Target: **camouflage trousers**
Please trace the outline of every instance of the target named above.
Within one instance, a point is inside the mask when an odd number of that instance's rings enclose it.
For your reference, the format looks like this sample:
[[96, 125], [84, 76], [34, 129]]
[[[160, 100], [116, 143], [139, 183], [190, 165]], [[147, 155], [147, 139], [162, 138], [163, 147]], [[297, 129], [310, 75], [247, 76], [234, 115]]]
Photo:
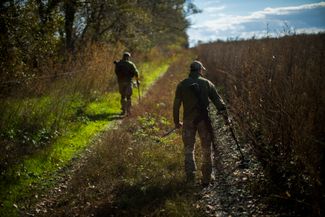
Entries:
[[126, 82], [124, 83], [119, 83], [119, 90], [121, 97], [121, 105], [122, 113], [130, 113], [131, 105], [132, 86], [132, 83], [130, 82]]
[[205, 121], [201, 121], [197, 124], [195, 124], [191, 121], [184, 120], [182, 136], [183, 141], [184, 145], [185, 157], [185, 171], [188, 181], [194, 181], [196, 172], [195, 151], [195, 142], [196, 132], [198, 132], [201, 143], [202, 155], [202, 163], [201, 167], [202, 177], [202, 183], [209, 183], [211, 179], [212, 167], [212, 158], [211, 154], [212, 142], [212, 138], [208, 128]]

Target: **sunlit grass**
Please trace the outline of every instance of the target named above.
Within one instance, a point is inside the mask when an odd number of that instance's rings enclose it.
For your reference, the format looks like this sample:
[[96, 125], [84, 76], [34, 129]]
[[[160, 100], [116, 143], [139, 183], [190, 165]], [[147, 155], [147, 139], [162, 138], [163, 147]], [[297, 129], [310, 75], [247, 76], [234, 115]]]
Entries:
[[[51, 146], [43, 149], [22, 161], [17, 165], [12, 167], [4, 174], [1, 180], [1, 201], [3, 201], [3, 205], [0, 210], [0, 216], [13, 216], [18, 215], [18, 209], [21, 209], [20, 205], [26, 206], [26, 201], [22, 201], [22, 198], [28, 197], [37, 192], [36, 188], [45, 185], [50, 185], [48, 179], [53, 176], [53, 173], [65, 167], [70, 161], [74, 157], [90, 144], [91, 140], [102, 131], [108, 128], [108, 123], [115, 119], [120, 110], [120, 94], [116, 91], [96, 96], [92, 102], [88, 103], [79, 95], [63, 98], [66, 100], [64, 105], [69, 105], [63, 109], [64, 121], [60, 124], [64, 126], [64, 130]], [[144, 68], [151, 68], [153, 73], [143, 72], [143, 76], [142, 85], [142, 91], [145, 92], [153, 81], [154, 81], [167, 70], [169, 61], [152, 64], [146, 63]], [[33, 115], [35, 111], [38, 111], [49, 105], [53, 105], [50, 97], [43, 97], [38, 99], [29, 99], [23, 104], [34, 106], [28, 114]], [[133, 101], [136, 102], [137, 98], [136, 92], [133, 95]], [[44, 116], [39, 115], [39, 119], [43, 120]], [[26, 109], [20, 108], [25, 113]], [[139, 69], [142, 70], [142, 65]]]
[[1, 216], [7, 216], [4, 214], [12, 212], [13, 203], [24, 203], [27, 201], [20, 201], [20, 199], [31, 193], [37, 193], [36, 187], [49, 184], [46, 179], [52, 176], [53, 173], [59, 169], [67, 165], [70, 160], [86, 147], [88, 146], [92, 138], [98, 133], [107, 127], [107, 121], [104, 120], [100, 121], [95, 121], [82, 124], [78, 126], [72, 126], [65, 134], [52, 144], [52, 145], [49, 149], [41, 151], [30, 158], [27, 159], [18, 165], [10, 169], [7, 174], [11, 174], [11, 177], [5, 177], [10, 179], [10, 183], [2, 183], [1, 193], [2, 195], [1, 199], [5, 201], [4, 207], [0, 211]]
[[[75, 173], [64, 198], [60, 198], [60, 202], [66, 203], [61, 210], [56, 210], [57, 214], [64, 210], [65, 214], [73, 216], [77, 213], [82, 216], [87, 216], [99, 209], [98, 215], [104, 216], [110, 214], [117, 216], [205, 216], [194, 205], [196, 198], [195, 194], [199, 189], [194, 186], [189, 186], [184, 182], [183, 153], [183, 147], [179, 131], [166, 137], [162, 138], [162, 134], [172, 127], [170, 116], [173, 92], [166, 90], [174, 89], [176, 84], [172, 79], [181, 79], [185, 72], [182, 67], [174, 69], [157, 82], [143, 102], [134, 108], [134, 115], [124, 120], [118, 129], [107, 131], [101, 138], [101, 142], [94, 145], [94, 151], [86, 164]], [[85, 201], [91, 201], [90, 209], [85, 210], [80, 208]], [[177, 69], [184, 71], [173, 78]], [[94, 190], [89, 190], [89, 185], [94, 186]]]
[[120, 112], [120, 94], [117, 92], [114, 92], [101, 96], [97, 99], [86, 106], [85, 111], [84, 111], [86, 115], [93, 116], [103, 114], [114, 114]]

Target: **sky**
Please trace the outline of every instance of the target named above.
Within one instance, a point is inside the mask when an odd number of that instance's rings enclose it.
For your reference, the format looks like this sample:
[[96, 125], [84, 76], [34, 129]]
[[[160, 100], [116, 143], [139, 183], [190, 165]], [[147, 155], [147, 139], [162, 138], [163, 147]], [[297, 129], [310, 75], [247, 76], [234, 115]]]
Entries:
[[202, 13], [191, 15], [187, 18], [191, 21], [191, 25], [187, 32], [189, 38], [190, 46], [194, 46], [199, 42], [206, 42], [218, 40], [237, 39], [237, 38], [244, 39], [255, 37], [258, 38], [269, 36], [277, 37], [287, 33], [308, 33], [325, 32], [325, 1], [299, 0], [189, 0], [202, 10]]

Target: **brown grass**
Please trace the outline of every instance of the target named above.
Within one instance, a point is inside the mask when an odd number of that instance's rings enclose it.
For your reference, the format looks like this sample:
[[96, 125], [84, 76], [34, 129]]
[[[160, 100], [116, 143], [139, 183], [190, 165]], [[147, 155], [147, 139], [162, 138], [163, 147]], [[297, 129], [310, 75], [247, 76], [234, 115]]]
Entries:
[[[198, 216], [197, 211], [192, 207], [191, 202], [193, 196], [183, 183], [183, 158], [182, 143], [179, 136], [173, 135], [166, 138], [161, 138], [162, 134], [174, 126], [171, 122], [173, 97], [176, 85], [185, 75], [188, 63], [180, 61], [173, 64], [168, 73], [158, 80], [139, 104], [134, 107], [132, 115], [124, 120], [114, 129], [110, 130], [103, 135], [89, 151], [89, 155], [82, 165], [78, 164], [76, 170], [63, 194], [59, 194], [53, 199], [54, 195], [50, 195], [51, 199], [52, 216], [89, 216], [93, 214], [97, 216], [187, 216]], [[179, 209], [173, 209], [177, 205]]]
[[[5, 95], [0, 96], [0, 103], [2, 104], [0, 111], [2, 115], [0, 118], [0, 149], [2, 154], [0, 156], [0, 167], [6, 167], [19, 159], [23, 156], [32, 153], [46, 145], [58, 133], [64, 131], [66, 125], [69, 120], [77, 116], [77, 109], [82, 109], [82, 106], [108, 91], [116, 88], [116, 85], [113, 60], [119, 58], [124, 48], [120, 45], [113, 46], [103, 45], [93, 45], [84, 48], [82, 52], [68, 57], [60, 64], [49, 59], [46, 64], [42, 64], [37, 70], [38, 75], [25, 80], [19, 80], [19, 85], [8, 87]], [[8, 95], [9, 90], [12, 92]]]
[[319, 215], [322, 191], [321, 184], [324, 180], [324, 149], [325, 139], [324, 135], [325, 129], [325, 87], [324, 70], [325, 34], [313, 35], [290, 36], [277, 39], [270, 39], [213, 43], [201, 45], [196, 49], [200, 58], [209, 70], [209, 77], [224, 88], [224, 93], [227, 97], [230, 110], [244, 134], [251, 142], [254, 147], [254, 151], [278, 189], [274, 192], [288, 192], [291, 198], [297, 201], [303, 196], [303, 201], [313, 206], [314, 214]]

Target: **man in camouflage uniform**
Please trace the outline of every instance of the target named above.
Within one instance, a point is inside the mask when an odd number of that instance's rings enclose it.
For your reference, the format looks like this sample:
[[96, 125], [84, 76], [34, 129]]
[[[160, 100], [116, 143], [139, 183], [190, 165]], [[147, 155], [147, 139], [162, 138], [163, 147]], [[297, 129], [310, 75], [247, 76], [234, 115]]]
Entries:
[[[202, 175], [202, 185], [206, 186], [211, 182], [212, 166], [212, 156], [211, 158], [212, 138], [213, 138], [211, 124], [207, 119], [209, 119], [208, 112], [209, 100], [211, 100], [218, 110], [220, 112], [226, 111], [225, 105], [212, 82], [202, 77], [203, 70], [206, 70], [200, 61], [194, 61], [190, 66], [190, 70], [189, 77], [180, 82], [177, 87], [173, 107], [173, 116], [175, 127], [178, 128], [183, 127], [182, 136], [185, 154], [185, 170], [187, 181], [191, 183], [195, 181], [196, 166], [194, 153], [195, 147], [195, 138], [197, 130], [198, 132], [202, 148], [202, 165], [201, 169]], [[183, 123], [179, 121], [179, 110], [182, 103], [183, 105]]]
[[122, 111], [121, 115], [126, 115], [124, 114], [130, 115], [131, 113], [131, 106], [132, 84], [132, 80], [133, 76], [137, 81], [137, 85], [139, 85], [139, 74], [137, 69], [134, 63], [130, 61], [130, 57], [131, 57], [130, 53], [126, 52], [123, 55], [121, 60], [117, 62], [113, 62], [115, 63], [115, 74], [116, 72], [119, 87], [119, 91], [121, 95], [121, 106]]

